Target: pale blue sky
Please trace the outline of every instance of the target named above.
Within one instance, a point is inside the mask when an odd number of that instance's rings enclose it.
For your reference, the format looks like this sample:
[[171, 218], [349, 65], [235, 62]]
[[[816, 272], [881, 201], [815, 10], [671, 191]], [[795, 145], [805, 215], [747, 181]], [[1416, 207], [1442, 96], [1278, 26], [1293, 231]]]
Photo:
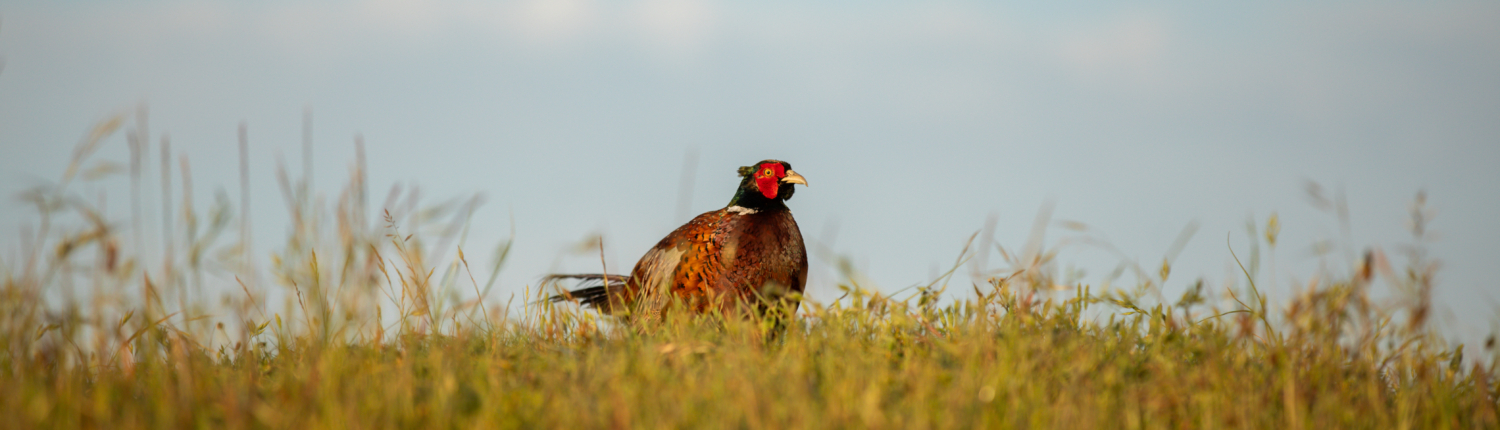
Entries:
[[[766, 158], [786, 159], [813, 184], [789, 202], [808, 239], [829, 238], [886, 292], [925, 281], [956, 257], [965, 239], [995, 215], [997, 241], [1013, 250], [1024, 243], [1038, 208], [1055, 200], [1055, 218], [1085, 222], [1142, 265], [1155, 268], [1182, 227], [1196, 220], [1202, 227], [1180, 256], [1166, 292], [1172, 297], [1198, 276], [1217, 287], [1236, 276], [1223, 240], [1228, 232], [1243, 251], [1245, 222], [1279, 212], [1284, 230], [1273, 291], [1285, 298], [1292, 280], [1305, 281], [1319, 269], [1312, 243], [1340, 237], [1336, 220], [1308, 205], [1301, 184], [1310, 179], [1348, 194], [1355, 250], [1378, 245], [1394, 255], [1405, 240], [1406, 206], [1420, 188], [1428, 191], [1441, 238], [1432, 249], [1443, 262], [1437, 295], [1446, 323], [1469, 338], [1488, 331], [1500, 305], [1493, 283], [1500, 248], [1500, 6], [1493, 2], [1180, 2], [1064, 4], [1056, 2], [713, 2], [686, 0], [606, 2], [572, 0], [519, 2], [8, 2], [0, 8], [0, 189], [0, 227], [12, 232], [33, 218], [11, 195], [40, 180], [59, 176], [77, 139], [96, 121], [146, 102], [153, 134], [170, 133], [175, 150], [191, 156], [200, 204], [222, 185], [237, 203], [236, 125], [249, 122], [255, 224], [262, 247], [279, 240], [287, 218], [272, 174], [277, 153], [299, 166], [303, 108], [315, 111], [316, 186], [334, 196], [353, 157], [352, 135], [366, 136], [373, 195], [396, 183], [418, 184], [431, 199], [480, 192], [487, 198], [469, 238], [478, 250], [505, 238], [514, 214], [517, 246], [494, 297], [503, 297], [550, 271], [595, 270], [598, 258], [566, 251], [590, 234], [604, 233], [610, 267], [624, 268], [685, 218], [676, 212], [684, 153], [698, 152], [690, 212], [717, 209], [732, 195], [735, 167]], [[1102, 251], [1080, 248], [1063, 255], [1098, 280], [1116, 261]], [[825, 301], [837, 296], [829, 263], [815, 257], [811, 296]], [[129, 217], [124, 181], [85, 186], [110, 191], [116, 217]], [[125, 161], [123, 138], [99, 155]], [[5, 239], [3, 253], [14, 256], [16, 240]]]

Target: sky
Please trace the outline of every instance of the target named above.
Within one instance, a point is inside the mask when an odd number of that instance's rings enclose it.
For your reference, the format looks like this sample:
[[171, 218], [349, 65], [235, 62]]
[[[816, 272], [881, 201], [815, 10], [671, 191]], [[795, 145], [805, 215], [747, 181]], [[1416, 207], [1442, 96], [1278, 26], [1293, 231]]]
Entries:
[[[1198, 227], [1176, 256], [1164, 295], [1174, 297], [1198, 278], [1217, 288], [1242, 279], [1228, 249], [1248, 250], [1247, 221], [1261, 227], [1274, 212], [1283, 229], [1265, 289], [1284, 299], [1319, 273], [1348, 274], [1351, 255], [1373, 246], [1395, 257], [1407, 242], [1410, 204], [1421, 190], [1433, 212], [1431, 254], [1442, 262], [1435, 295], [1447, 335], [1470, 342], [1495, 328], [1500, 305], [1492, 271], [1500, 250], [1500, 43], [1500, 5], [1493, 2], [912, 2], [721, 2], [700, 0], [456, 2], [19, 1], [0, 4], [0, 231], [21, 232], [37, 218], [16, 194], [60, 177], [78, 140], [103, 118], [145, 110], [153, 142], [169, 134], [174, 152], [191, 158], [199, 207], [221, 187], [238, 203], [237, 127], [247, 124], [254, 240], [266, 253], [287, 234], [287, 211], [274, 180], [278, 157], [300, 169], [304, 114], [312, 114], [314, 188], [331, 201], [350, 173], [356, 135], [363, 136], [372, 194], [383, 195], [390, 186], [419, 187], [428, 202], [478, 194], [484, 197], [468, 235], [470, 259], [483, 261], [497, 242], [515, 240], [492, 300], [517, 293], [546, 273], [597, 271], [599, 255], [575, 251], [589, 237], [603, 235], [607, 266], [625, 269], [660, 238], [695, 214], [723, 207], [734, 192], [736, 167], [769, 158], [789, 161], [812, 184], [788, 202], [815, 251], [808, 295], [826, 302], [839, 297], [834, 258], [848, 258], [872, 287], [888, 293], [929, 282], [952, 265], [970, 236], [992, 224], [993, 242], [1015, 251], [1027, 243], [1039, 212], [1050, 207], [1052, 220], [1081, 223], [1120, 252], [1073, 244], [1060, 257], [1086, 283], [1099, 286], [1122, 258], [1153, 270], [1170, 254], [1181, 230]], [[129, 218], [127, 180], [117, 177], [80, 186], [86, 196], [108, 194], [113, 217]], [[1348, 235], [1336, 217], [1311, 205], [1304, 189], [1310, 181], [1348, 199]], [[128, 161], [124, 138], [116, 135], [95, 157]], [[14, 262], [20, 235], [2, 234], [0, 256]], [[1048, 244], [1079, 234], [1056, 222], [1046, 229]], [[1000, 270], [999, 256], [992, 253], [970, 263]], [[953, 281], [967, 286], [972, 265]]]

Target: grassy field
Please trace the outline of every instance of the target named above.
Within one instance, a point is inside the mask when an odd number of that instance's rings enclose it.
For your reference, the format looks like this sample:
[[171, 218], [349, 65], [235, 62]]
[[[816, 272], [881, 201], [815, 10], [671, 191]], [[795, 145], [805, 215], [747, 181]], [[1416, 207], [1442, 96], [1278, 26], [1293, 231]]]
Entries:
[[[1010, 268], [981, 285], [952, 286], [944, 278], [896, 299], [861, 288], [858, 275], [846, 271], [840, 300], [830, 303], [804, 302], [791, 329], [777, 335], [768, 321], [673, 314], [659, 325], [626, 325], [565, 305], [541, 305], [538, 294], [482, 302], [509, 247], [502, 243], [495, 261], [469, 266], [461, 238], [472, 204], [405, 205], [395, 191], [374, 219], [360, 164], [341, 193], [326, 207], [317, 206], [304, 184], [282, 171], [277, 178], [291, 208], [293, 230], [264, 269], [247, 264], [248, 230], [234, 231], [233, 205], [222, 195], [201, 212], [192, 201], [189, 163], [162, 147], [162, 194], [182, 197], [163, 204], [165, 234], [151, 256], [127, 239], [142, 220], [113, 221], [71, 189], [72, 182], [109, 177], [89, 156], [125, 125], [117, 118], [104, 123], [81, 143], [73, 164], [59, 181], [23, 196], [38, 208], [39, 224], [17, 260], [4, 262], [0, 308], [0, 414], [7, 428], [536, 428], [1500, 428], [1500, 388], [1493, 345], [1446, 345], [1428, 324], [1434, 264], [1413, 248], [1404, 267], [1395, 267], [1376, 249], [1346, 275], [1322, 276], [1286, 303], [1269, 304], [1256, 286], [1258, 250], [1245, 255], [1244, 286], [1216, 292], [1200, 283], [1175, 300], [1157, 294], [1171, 275], [1169, 263], [1127, 290], [1096, 291], [1085, 285], [1058, 285], [1054, 254], [1038, 247], [1006, 258]], [[1260, 231], [1255, 248], [1276, 246], [1275, 220]], [[135, 163], [124, 176], [137, 191], [147, 180]], [[137, 164], [149, 145], [127, 132]], [[227, 284], [238, 293], [220, 297], [211, 288]], [[1420, 240], [1423, 211], [1413, 211]]]

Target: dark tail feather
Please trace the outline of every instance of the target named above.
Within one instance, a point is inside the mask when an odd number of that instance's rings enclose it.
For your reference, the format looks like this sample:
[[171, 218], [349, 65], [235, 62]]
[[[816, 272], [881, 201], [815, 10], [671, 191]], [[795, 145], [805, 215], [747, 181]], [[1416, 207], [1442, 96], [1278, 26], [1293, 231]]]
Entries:
[[554, 303], [566, 301], [576, 301], [582, 305], [595, 308], [606, 314], [611, 313], [611, 297], [618, 297], [623, 294], [630, 277], [610, 274], [552, 274], [543, 279], [543, 284], [554, 283], [560, 280], [569, 279], [578, 280], [574, 290], [563, 290], [563, 293], [548, 297], [547, 300]]

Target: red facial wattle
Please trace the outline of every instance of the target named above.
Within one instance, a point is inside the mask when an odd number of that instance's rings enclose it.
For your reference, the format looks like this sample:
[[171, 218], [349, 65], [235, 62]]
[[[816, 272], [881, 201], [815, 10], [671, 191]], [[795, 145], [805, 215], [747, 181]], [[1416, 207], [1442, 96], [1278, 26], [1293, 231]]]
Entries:
[[780, 180], [785, 177], [785, 167], [779, 163], [767, 163], [759, 166], [755, 174], [756, 185], [764, 196], [769, 199], [773, 199], [777, 196], [780, 185]]

